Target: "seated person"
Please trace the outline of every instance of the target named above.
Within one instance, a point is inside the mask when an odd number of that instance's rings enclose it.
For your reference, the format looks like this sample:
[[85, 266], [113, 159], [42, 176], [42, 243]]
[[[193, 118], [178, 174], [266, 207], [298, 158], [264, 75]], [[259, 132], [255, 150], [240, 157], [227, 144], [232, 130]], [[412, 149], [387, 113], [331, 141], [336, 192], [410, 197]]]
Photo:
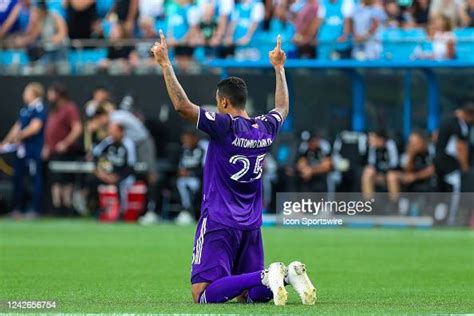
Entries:
[[297, 183], [298, 191], [305, 192], [323, 192], [327, 191], [327, 174], [332, 170], [331, 151], [330, 144], [325, 140], [316, 136], [312, 136], [308, 141], [307, 148], [299, 157], [297, 161], [296, 168], [298, 174], [297, 179]]
[[178, 216], [177, 223], [183, 224], [192, 223], [194, 218], [197, 218], [194, 213], [195, 205], [195, 198], [201, 187], [201, 179], [203, 168], [203, 163], [205, 154], [205, 150], [199, 145], [199, 138], [194, 131], [187, 131], [181, 135], [182, 151], [179, 163], [177, 186], [180, 195], [183, 211]]
[[369, 133], [368, 165], [364, 169], [361, 182], [364, 198], [368, 200], [373, 198], [376, 185], [381, 186], [386, 186], [387, 172], [394, 169], [398, 166], [398, 152], [396, 144], [393, 140], [388, 139], [386, 132], [383, 130], [377, 130]]
[[134, 142], [126, 136], [123, 126], [113, 122], [109, 124], [109, 136], [96, 146], [93, 151], [94, 159], [96, 163], [96, 168], [95, 173], [96, 179], [95, 184], [98, 185], [100, 184], [113, 185], [117, 187], [120, 195], [120, 206], [121, 210], [126, 210], [127, 193], [128, 189], [132, 186], [135, 180], [133, 172], [133, 168], [136, 161], [136, 152]]
[[428, 142], [422, 133], [418, 132], [414, 132], [410, 135], [406, 151], [402, 156], [401, 161], [402, 170], [398, 171], [392, 170], [387, 173], [387, 182], [389, 193], [389, 197], [392, 202], [398, 201], [401, 187], [407, 191], [418, 191], [424, 189], [430, 185], [430, 181], [434, 173], [434, 168], [432, 160], [433, 157], [428, 148]]

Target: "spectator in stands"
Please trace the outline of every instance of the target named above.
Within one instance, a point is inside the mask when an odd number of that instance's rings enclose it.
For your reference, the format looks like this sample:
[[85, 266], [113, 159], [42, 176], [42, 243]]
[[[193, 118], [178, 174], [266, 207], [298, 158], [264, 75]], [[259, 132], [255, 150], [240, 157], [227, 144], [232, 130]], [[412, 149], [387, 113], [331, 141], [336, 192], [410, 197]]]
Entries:
[[466, 27], [474, 27], [474, 0], [467, 0], [466, 4], [462, 10], [461, 15], [462, 21], [462, 25]]
[[223, 46], [219, 50], [218, 56], [221, 58], [226, 58], [235, 54], [235, 48], [239, 46], [246, 46], [249, 44], [264, 18], [264, 7], [263, 3], [257, 0], [244, 0], [237, 4], [230, 20], [229, 26], [226, 33]]
[[210, 42], [211, 46], [217, 47], [223, 44], [224, 37], [227, 29], [230, 22], [231, 15], [234, 10], [235, 5], [234, 0], [200, 0], [199, 3], [199, 12], [205, 12], [204, 6], [210, 5], [214, 8], [213, 10], [216, 15], [217, 22], [218, 24], [216, 29]]
[[139, 0], [115, 0], [115, 3], [109, 15], [115, 15], [119, 23], [123, 25], [124, 34], [128, 37], [133, 37], [137, 18], [138, 18], [138, 12]]
[[199, 9], [192, 4], [192, 0], [178, 0], [176, 10], [169, 18], [168, 25], [168, 31], [167, 42], [169, 46], [174, 46], [174, 51], [176, 63], [177, 63], [179, 68], [186, 70], [188, 67], [194, 52], [194, 47], [190, 44], [192, 43], [191, 38], [198, 35], [199, 13]]
[[148, 16], [140, 16], [139, 21], [139, 28], [141, 39], [144, 39], [146, 41], [138, 41], [135, 46], [134, 50], [130, 53], [130, 62], [133, 67], [136, 68], [144, 66], [145, 67], [153, 67], [154, 64], [149, 52], [150, 48], [150, 44], [149, 40], [153, 40], [157, 38], [157, 31], [155, 27], [155, 18]]
[[113, 185], [117, 186], [120, 197], [120, 207], [122, 211], [126, 208], [127, 196], [128, 189], [132, 186], [135, 180], [134, 173], [134, 166], [136, 162], [136, 150], [134, 142], [126, 136], [126, 132], [124, 127], [118, 123], [111, 122], [108, 127], [109, 131], [109, 136], [96, 146], [93, 152], [96, 165], [95, 175], [96, 177], [95, 186], [102, 184]]
[[38, 2], [37, 6], [34, 10], [30, 24], [26, 33], [23, 35], [17, 38], [18, 46], [23, 47], [28, 47], [28, 53], [30, 61], [35, 61], [39, 60], [46, 63], [50, 63], [58, 61], [64, 61], [67, 57], [68, 32], [67, 23], [61, 14], [55, 9], [47, 9], [47, 2]]
[[6, 144], [16, 144], [16, 159], [14, 163], [14, 208], [11, 216], [18, 218], [22, 216], [22, 211], [26, 211], [25, 195], [26, 189], [24, 181], [26, 177], [31, 178], [33, 187], [32, 192], [32, 207], [33, 211], [25, 214], [26, 218], [35, 218], [41, 213], [43, 189], [43, 163], [41, 157], [41, 153], [44, 140], [44, 126], [47, 115], [43, 102], [44, 88], [40, 83], [34, 82], [26, 86], [23, 93], [23, 100], [25, 105], [21, 107], [18, 120], [12, 127], [7, 135], [0, 144], [1, 147]]
[[387, 185], [389, 193], [389, 197], [392, 202], [397, 202], [399, 199], [401, 190], [408, 192], [425, 192], [431, 190], [431, 181], [434, 174], [433, 157], [429, 150], [429, 145], [425, 136], [420, 132], [412, 132], [409, 138], [405, 153], [401, 156], [401, 170], [390, 170], [387, 174]]
[[64, 3], [67, 17], [69, 36], [70, 39], [87, 39], [91, 38], [96, 28], [98, 23], [97, 19], [96, 4], [96, 0], [65, 0]]
[[133, 47], [123, 41], [128, 37], [123, 24], [119, 23], [115, 23], [112, 27], [111, 33], [109, 38], [111, 46], [108, 47], [106, 59], [102, 60], [100, 63], [100, 68], [103, 70], [113, 70], [114, 72], [125, 73], [129, 73], [131, 70], [131, 66], [129, 58], [132, 51], [133, 51]]
[[429, 16], [430, 14], [430, 18], [433, 18], [441, 16], [446, 17], [449, 21], [451, 26], [454, 27], [461, 24], [462, 11], [464, 7], [463, 1], [455, 0], [432, 0], [431, 2]]
[[216, 16], [215, 11], [215, 7], [209, 3], [205, 3], [200, 6], [201, 13], [200, 11], [201, 16], [198, 29], [197, 35], [191, 38], [191, 45], [201, 46], [205, 46], [205, 53], [207, 57], [211, 57], [215, 55], [215, 48], [213, 47], [211, 42], [215, 34], [218, 25]]
[[3, 0], [0, 6], [0, 40], [4, 39], [8, 36], [20, 30], [20, 24], [19, 17], [21, 9], [21, 5], [19, 0]]
[[244, 0], [237, 4], [231, 18], [231, 20], [228, 31], [227, 31], [225, 43], [228, 45], [233, 44], [240, 46], [246, 46], [249, 44], [264, 18], [264, 7], [263, 3], [257, 0]]
[[159, 20], [159, 21], [163, 21], [165, 17], [164, 4], [164, 0], [139, 0], [138, 6], [139, 18], [147, 17], [151, 18], [156, 21]]
[[369, 133], [368, 165], [364, 168], [361, 182], [363, 194], [366, 199], [372, 199], [376, 186], [380, 186], [385, 187], [387, 184], [387, 173], [392, 170], [398, 167], [398, 152], [396, 144], [393, 140], [389, 139], [385, 131], [381, 129]]
[[405, 27], [411, 23], [412, 19], [407, 10], [402, 10], [399, 5], [397, 0], [390, 0], [385, 3], [385, 10], [387, 15], [386, 26], [390, 28], [401, 28]]
[[[82, 126], [78, 109], [76, 105], [68, 96], [66, 88], [61, 84], [56, 82], [49, 87], [47, 93], [47, 98], [50, 106], [50, 110], [45, 129], [45, 142], [42, 155], [44, 160], [65, 161], [71, 161], [76, 159], [78, 154], [77, 142], [82, 133]], [[72, 197], [74, 178], [71, 174], [54, 173], [50, 173], [51, 193], [53, 207], [56, 214], [69, 215], [73, 215], [72, 204]]]
[[383, 9], [377, 5], [376, 6], [375, 0], [362, 0], [355, 8], [353, 16], [353, 27], [355, 46], [353, 52], [354, 57], [359, 60], [369, 59], [370, 60], [379, 58], [382, 51], [382, 45], [378, 33], [380, 27], [386, 19], [386, 15]]
[[196, 210], [199, 204], [197, 200], [198, 194], [201, 188], [201, 179], [205, 155], [205, 151], [199, 144], [199, 138], [195, 131], [185, 131], [181, 136], [182, 150], [178, 168], [178, 178], [176, 183], [180, 196], [183, 209], [178, 216], [176, 220], [177, 224], [189, 224], [194, 222], [198, 217]]
[[331, 148], [329, 142], [317, 136], [312, 135], [308, 141], [307, 148], [301, 148], [302, 152], [298, 158], [296, 163], [297, 179], [297, 183], [298, 191], [305, 192], [326, 192], [328, 188], [327, 185], [327, 176], [332, 167], [331, 157]]
[[423, 47], [417, 47], [412, 56], [415, 59], [429, 59], [440, 60], [455, 59], [455, 36], [452, 32], [452, 27], [449, 18], [444, 16], [436, 16], [431, 18], [428, 30], [429, 42], [431, 45]]
[[[351, 58], [352, 47], [351, 46], [352, 21], [354, 8], [354, 4], [352, 0], [325, 0], [322, 1], [318, 10], [318, 15], [322, 22], [321, 29], [318, 38], [322, 45], [333, 45], [334, 48], [330, 51], [331, 59], [347, 59]], [[319, 56], [324, 57], [328, 56]]]
[[319, 5], [317, 0], [307, 0], [306, 2], [296, 15], [294, 19], [295, 29], [295, 34], [293, 38], [293, 42], [297, 48], [296, 54], [298, 58], [309, 58], [313, 59], [317, 57], [316, 50], [316, 38], [321, 24], [321, 20], [318, 16]]
[[415, 0], [411, 9], [411, 14], [413, 19], [414, 25], [414, 26], [419, 27], [423, 27], [427, 26], [429, 20], [429, 16], [430, 4], [431, 0]]
[[290, 12], [290, 3], [293, 1], [285, 0], [272, 0], [268, 1], [265, 1], [266, 9], [266, 19], [270, 17], [270, 15], [273, 19], [278, 20], [284, 24], [288, 23]]

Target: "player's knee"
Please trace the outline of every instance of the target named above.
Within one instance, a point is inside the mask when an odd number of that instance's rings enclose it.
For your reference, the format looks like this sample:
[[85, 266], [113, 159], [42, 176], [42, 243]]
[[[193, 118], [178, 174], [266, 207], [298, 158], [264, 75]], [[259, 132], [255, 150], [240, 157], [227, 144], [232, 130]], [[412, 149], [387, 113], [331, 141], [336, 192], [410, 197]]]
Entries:
[[208, 283], [195, 283], [197, 284], [193, 284], [191, 289], [192, 293], [193, 301], [198, 304], [202, 293], [204, 292], [208, 285]]
[[398, 181], [398, 173], [394, 171], [389, 171], [387, 174], [387, 181], [390, 183], [394, 183]]
[[364, 178], [368, 180], [368, 179], [372, 179], [376, 174], [375, 168], [374, 168], [371, 166], [366, 166], [363, 172], [363, 180]]

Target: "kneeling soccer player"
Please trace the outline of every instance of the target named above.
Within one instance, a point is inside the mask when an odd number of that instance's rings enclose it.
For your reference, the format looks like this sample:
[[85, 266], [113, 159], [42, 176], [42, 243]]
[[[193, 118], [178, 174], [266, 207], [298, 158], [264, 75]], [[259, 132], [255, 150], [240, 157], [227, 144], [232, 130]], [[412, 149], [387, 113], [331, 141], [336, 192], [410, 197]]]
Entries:
[[314, 304], [316, 300], [316, 290], [307, 276], [305, 266], [299, 262], [293, 262], [287, 267], [279, 262], [270, 264], [269, 268], [264, 270], [263, 246], [260, 227], [262, 220], [262, 175], [264, 158], [275, 138], [279, 128], [288, 114], [289, 100], [284, 68], [286, 57], [281, 47], [281, 41], [279, 36], [275, 49], [268, 54], [276, 74], [275, 108], [265, 115], [251, 118], [246, 111], [247, 87], [242, 79], [234, 77], [227, 78], [219, 83], [216, 95], [218, 113], [209, 112], [191, 103], [177, 79], [168, 56], [167, 45], [162, 32], [160, 30], [160, 42], [155, 43], [150, 51], [162, 68], [168, 93], [176, 110], [185, 118], [196, 124], [197, 128], [211, 136], [204, 169], [202, 210], [195, 237], [191, 276], [193, 300], [197, 303], [222, 303], [237, 297], [242, 302], [267, 302], [273, 299], [276, 305], [285, 305], [288, 297], [285, 284], [291, 284], [300, 296], [304, 304]]

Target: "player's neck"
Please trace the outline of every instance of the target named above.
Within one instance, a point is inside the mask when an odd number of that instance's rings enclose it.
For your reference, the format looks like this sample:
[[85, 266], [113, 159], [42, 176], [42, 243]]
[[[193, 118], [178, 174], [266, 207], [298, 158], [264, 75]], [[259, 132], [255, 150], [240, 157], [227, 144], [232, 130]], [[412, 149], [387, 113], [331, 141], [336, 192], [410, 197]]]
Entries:
[[244, 118], [249, 119], [250, 117], [246, 111], [245, 110], [235, 109], [231, 109], [228, 113], [233, 117], [239, 116]]

